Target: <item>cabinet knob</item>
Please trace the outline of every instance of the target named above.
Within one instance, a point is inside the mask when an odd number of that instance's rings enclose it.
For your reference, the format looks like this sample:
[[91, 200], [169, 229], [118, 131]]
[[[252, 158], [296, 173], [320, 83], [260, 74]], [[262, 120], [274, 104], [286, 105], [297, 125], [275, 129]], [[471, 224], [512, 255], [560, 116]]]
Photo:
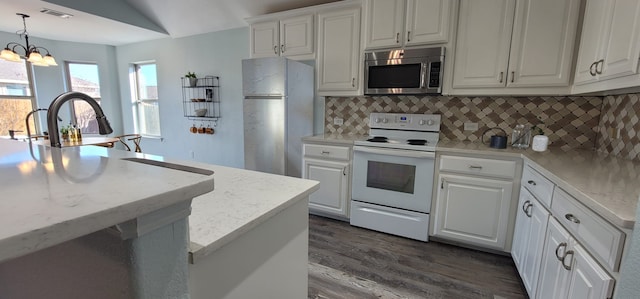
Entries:
[[565, 218], [568, 220], [574, 223], [579, 224], [580, 222], [580, 220], [572, 214], [567, 214], [566, 213]]
[[531, 185], [536, 186], [536, 182], [532, 180], [530, 180], [526, 182]]

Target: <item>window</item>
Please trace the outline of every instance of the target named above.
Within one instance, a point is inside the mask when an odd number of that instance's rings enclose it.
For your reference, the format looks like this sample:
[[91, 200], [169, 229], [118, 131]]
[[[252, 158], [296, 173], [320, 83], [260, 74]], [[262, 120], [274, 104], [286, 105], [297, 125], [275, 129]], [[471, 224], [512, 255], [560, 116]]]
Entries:
[[134, 90], [132, 90], [133, 98], [136, 112], [134, 116], [137, 126], [137, 130], [141, 135], [150, 136], [161, 136], [160, 127], [157, 78], [156, 67], [156, 63], [142, 63], [133, 65], [134, 74], [132, 85]]
[[[32, 91], [31, 78], [25, 61], [15, 62], [0, 60], [0, 135], [5, 136], [9, 136], [9, 130], [20, 131], [15, 134], [20, 135], [26, 135], [25, 116], [33, 110], [34, 97]], [[30, 117], [30, 126], [33, 134], [35, 132], [34, 119]]]
[[[66, 62], [67, 84], [69, 91], [81, 92], [88, 95], [96, 100], [100, 105], [101, 101], [98, 69], [98, 65], [94, 63], [90, 63]], [[90, 106], [87, 102], [80, 100], [74, 100], [71, 108], [72, 122], [76, 124], [84, 134], [98, 134], [99, 132], [95, 111]]]

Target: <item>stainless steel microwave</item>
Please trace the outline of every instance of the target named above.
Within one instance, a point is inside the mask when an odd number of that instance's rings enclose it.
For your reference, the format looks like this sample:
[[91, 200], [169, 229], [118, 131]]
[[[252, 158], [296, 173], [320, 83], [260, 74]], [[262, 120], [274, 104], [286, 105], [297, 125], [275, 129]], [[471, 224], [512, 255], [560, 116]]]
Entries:
[[445, 47], [430, 47], [432, 48], [408, 49], [402, 49], [383, 51], [365, 52], [364, 71], [364, 79], [365, 87], [364, 94], [370, 95], [391, 94], [441, 94], [442, 90], [442, 70], [444, 66]]

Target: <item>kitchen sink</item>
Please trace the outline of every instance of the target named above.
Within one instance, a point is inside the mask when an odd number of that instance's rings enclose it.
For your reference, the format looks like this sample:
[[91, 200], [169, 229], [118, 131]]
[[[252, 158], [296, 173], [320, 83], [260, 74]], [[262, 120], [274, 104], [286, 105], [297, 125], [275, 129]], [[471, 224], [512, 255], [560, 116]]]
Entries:
[[147, 159], [132, 157], [128, 158], [122, 158], [122, 160], [145, 164], [155, 166], [167, 168], [182, 171], [199, 174], [204, 175], [213, 175], [214, 171], [195, 167], [160, 161]]

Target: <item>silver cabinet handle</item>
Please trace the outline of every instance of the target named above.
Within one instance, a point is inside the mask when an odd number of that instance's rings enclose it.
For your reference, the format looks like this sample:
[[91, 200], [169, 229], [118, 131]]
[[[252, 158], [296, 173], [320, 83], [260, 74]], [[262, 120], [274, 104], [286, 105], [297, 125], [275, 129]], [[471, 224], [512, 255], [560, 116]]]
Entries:
[[602, 74], [602, 69], [604, 61], [604, 59], [602, 59], [596, 62], [595, 72], [598, 74]]
[[352, 87], [355, 87], [355, 78], [352, 78]]
[[276, 46], [278, 45], [274, 46], [274, 54], [276, 54], [277, 56], [278, 52], [278, 46]]
[[285, 53], [285, 46], [283, 43], [281, 46], [281, 53]]
[[411, 40], [410, 36], [411, 32], [412, 31], [408, 31], [407, 34], [407, 42], [410, 42]]
[[595, 68], [597, 64], [597, 61], [592, 63], [589, 69], [589, 72], [591, 76], [596, 76], [597, 73]]
[[532, 203], [529, 203], [525, 209], [525, 214], [530, 218], [532, 217], [532, 213], [530, 209], [531, 207], [532, 209], [533, 205]]
[[[570, 251], [566, 251], [561, 261], [562, 265], [566, 270], [570, 271], [572, 268], [572, 264], [574, 255], [574, 251], [572, 250], [568, 250]], [[565, 259], [570, 255], [571, 255], [571, 259], [569, 265], [566, 264]]]
[[532, 180], [530, 180], [526, 182], [531, 185], [536, 186], [536, 182]]
[[530, 200], [528, 200], [524, 202], [522, 206], [522, 209], [525, 214], [527, 214], [526, 207], [529, 203], [530, 205]]
[[567, 214], [566, 213], [565, 218], [568, 220], [574, 223], [579, 224], [580, 222], [580, 220], [572, 214]]
[[513, 70], [511, 73], [511, 83], [514, 83], [515, 73]]
[[399, 31], [396, 35], [396, 43], [399, 43]]
[[482, 169], [482, 166], [472, 165], [470, 165], [469, 168], [472, 169]]
[[503, 78], [504, 72], [500, 72], [499, 77], [499, 83], [502, 83], [503, 82]]
[[558, 245], [555, 251], [556, 259], [557, 257], [558, 261], [562, 261], [564, 257], [564, 255], [562, 256], [560, 256], [559, 252], [560, 248], [564, 247], [566, 251], [567, 243], [563, 242], [559, 244]]
[[321, 151], [321, 154], [326, 155], [326, 154], [330, 154], [330, 151], [323, 151], [325, 150]]

